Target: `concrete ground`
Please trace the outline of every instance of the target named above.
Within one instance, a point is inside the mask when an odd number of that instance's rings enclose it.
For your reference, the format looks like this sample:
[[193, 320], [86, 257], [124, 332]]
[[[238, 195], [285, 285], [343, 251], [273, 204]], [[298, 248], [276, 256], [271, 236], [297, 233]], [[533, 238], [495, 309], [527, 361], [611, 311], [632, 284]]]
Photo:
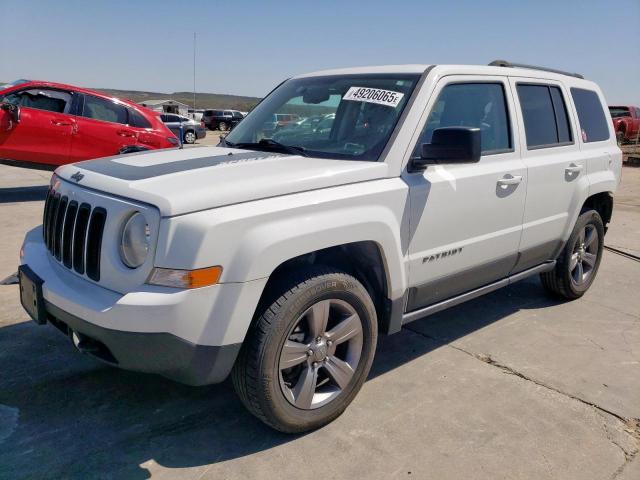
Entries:
[[[69, 341], [52, 328], [34, 325], [20, 307], [17, 285], [0, 286], [0, 479], [65, 478], [251, 479], [280, 477], [466, 479], [640, 479], [640, 402], [640, 263], [606, 250], [597, 280], [583, 299], [565, 304], [548, 298], [536, 277], [408, 326], [401, 333], [381, 339], [370, 378], [350, 408], [334, 423], [309, 435], [289, 436], [273, 432], [243, 410], [229, 383], [190, 389], [158, 377], [116, 370], [75, 352]], [[23, 233], [40, 222], [43, 195], [49, 174], [0, 166], [0, 280], [15, 272]], [[640, 256], [640, 168], [625, 168], [607, 245]]]

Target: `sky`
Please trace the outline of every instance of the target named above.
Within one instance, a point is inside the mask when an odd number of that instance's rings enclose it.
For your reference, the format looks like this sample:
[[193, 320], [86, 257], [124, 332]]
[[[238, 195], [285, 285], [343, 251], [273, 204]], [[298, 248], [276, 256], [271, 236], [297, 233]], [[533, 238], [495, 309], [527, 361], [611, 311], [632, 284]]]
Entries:
[[171, 92], [193, 90], [193, 32], [197, 34], [196, 61], [196, 91], [203, 92], [263, 96], [281, 81], [295, 74], [335, 67], [411, 63], [486, 64], [495, 59], [552, 67], [581, 73], [601, 86], [609, 103], [640, 105], [640, 0], [453, 0], [281, 1], [235, 0], [219, 1], [109, 0], [74, 1], [0, 0], [3, 40], [0, 44], [0, 82], [26, 78], [64, 82], [86, 87]]

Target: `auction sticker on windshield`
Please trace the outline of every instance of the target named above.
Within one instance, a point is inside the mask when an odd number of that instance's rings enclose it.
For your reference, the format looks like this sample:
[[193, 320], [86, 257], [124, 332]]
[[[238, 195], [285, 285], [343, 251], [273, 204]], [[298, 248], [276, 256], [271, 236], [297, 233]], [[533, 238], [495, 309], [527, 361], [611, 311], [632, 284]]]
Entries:
[[362, 87], [357, 87], [353, 86], [347, 91], [343, 98], [345, 100], [373, 103], [392, 107], [396, 107], [402, 99], [404, 95], [404, 93], [381, 89]]

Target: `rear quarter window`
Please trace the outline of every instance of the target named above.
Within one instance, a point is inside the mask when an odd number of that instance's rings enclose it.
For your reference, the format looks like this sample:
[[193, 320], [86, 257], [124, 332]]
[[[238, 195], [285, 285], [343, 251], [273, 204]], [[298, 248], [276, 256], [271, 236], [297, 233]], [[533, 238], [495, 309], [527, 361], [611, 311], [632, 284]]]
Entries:
[[150, 122], [141, 114], [137, 111], [133, 109], [129, 109], [128, 114], [129, 112], [129, 124], [134, 127], [141, 128], [151, 128]]
[[575, 88], [571, 88], [571, 93], [578, 115], [583, 142], [587, 143], [607, 140], [610, 138], [609, 127], [600, 99], [597, 93], [593, 91], [573, 87]]

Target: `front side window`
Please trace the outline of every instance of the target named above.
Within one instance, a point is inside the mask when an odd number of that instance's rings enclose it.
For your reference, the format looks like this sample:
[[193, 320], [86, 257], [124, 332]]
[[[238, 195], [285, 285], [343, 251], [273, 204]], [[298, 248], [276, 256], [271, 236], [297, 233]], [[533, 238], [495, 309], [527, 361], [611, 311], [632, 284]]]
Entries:
[[71, 106], [71, 101], [72, 97], [70, 93], [57, 90], [33, 88], [11, 93], [4, 97], [3, 101], [9, 103], [35, 109], [58, 113], [69, 113]]
[[608, 124], [598, 95], [595, 91], [577, 88], [571, 88], [571, 93], [578, 115], [579, 122], [581, 127], [582, 138], [585, 143], [608, 140], [610, 138]]
[[571, 129], [569, 123], [567, 110], [561, 90], [556, 86], [537, 84], [517, 84], [517, 91], [524, 121], [527, 147], [531, 149], [564, 145], [571, 143], [572, 139]]
[[126, 124], [128, 123], [127, 114], [127, 109], [123, 106], [116, 103], [110, 100], [104, 99], [90, 95], [85, 95], [85, 101], [82, 116], [93, 119], [98, 120], [115, 123]]
[[455, 83], [444, 87], [431, 111], [418, 143], [413, 153], [414, 157], [419, 157], [422, 143], [430, 143], [434, 132], [437, 128], [454, 127], [470, 127], [479, 128], [481, 132], [481, 149], [483, 154], [508, 151], [512, 149], [509, 118], [506, 103], [504, 89], [502, 83]]
[[377, 161], [386, 145], [419, 79], [419, 74], [357, 74], [299, 78], [286, 81], [253, 109], [226, 138], [226, 145], [233, 147], [266, 150], [287, 147], [294, 147], [306, 155], [327, 158]]

